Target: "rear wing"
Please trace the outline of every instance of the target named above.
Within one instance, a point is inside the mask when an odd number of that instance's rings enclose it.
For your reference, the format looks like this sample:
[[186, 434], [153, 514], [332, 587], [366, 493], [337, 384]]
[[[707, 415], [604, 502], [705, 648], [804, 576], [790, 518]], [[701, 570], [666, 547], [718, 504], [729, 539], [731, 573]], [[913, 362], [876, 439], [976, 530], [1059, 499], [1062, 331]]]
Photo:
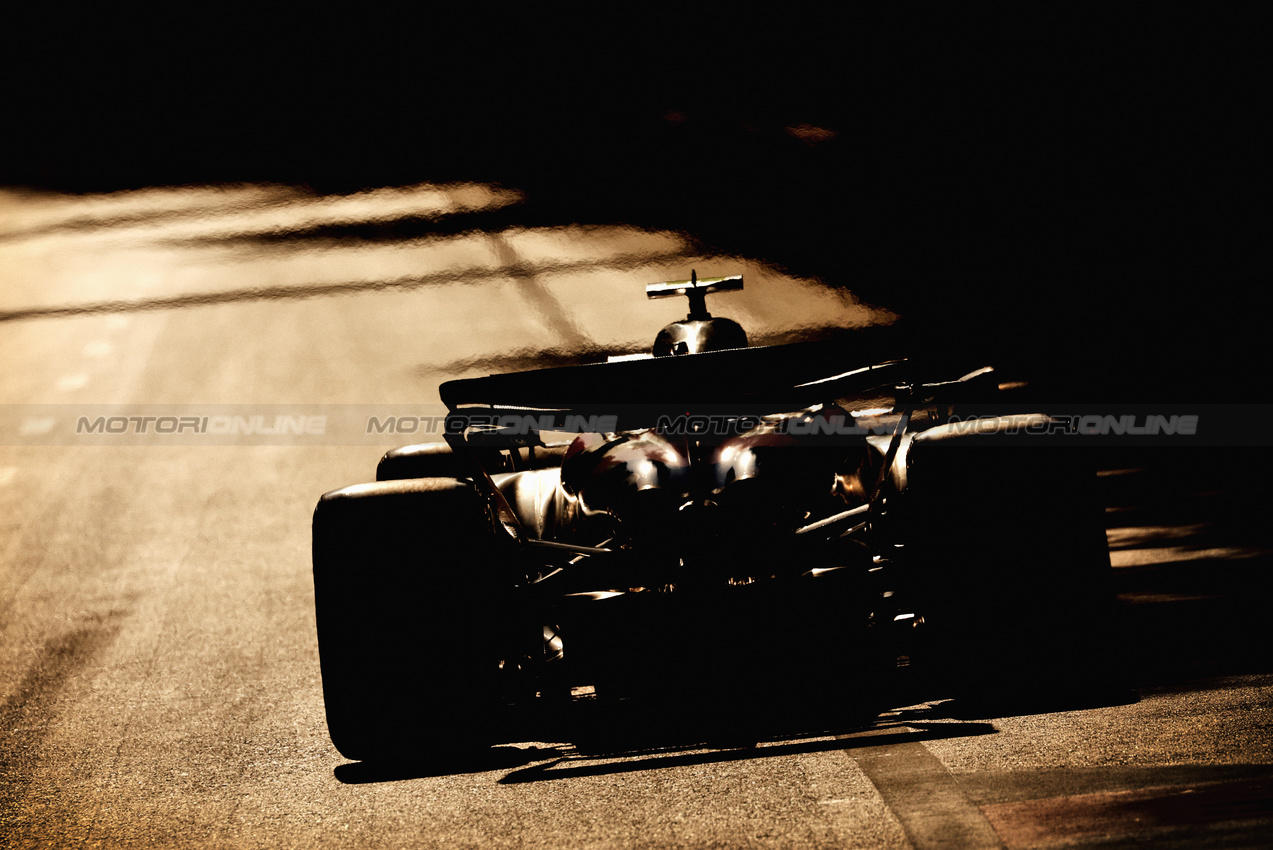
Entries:
[[593, 430], [599, 421], [608, 425], [602, 430], [630, 430], [655, 426], [661, 416], [704, 413], [734, 417], [757, 416], [799, 410], [816, 404], [901, 384], [908, 369], [905, 360], [892, 360], [856, 368], [836, 368], [845, 356], [844, 346], [816, 342], [757, 348], [738, 349], [689, 355], [552, 368], [449, 381], [440, 386], [441, 399], [457, 418], [470, 417], [483, 421], [502, 416], [534, 416], [544, 430], [574, 431]]

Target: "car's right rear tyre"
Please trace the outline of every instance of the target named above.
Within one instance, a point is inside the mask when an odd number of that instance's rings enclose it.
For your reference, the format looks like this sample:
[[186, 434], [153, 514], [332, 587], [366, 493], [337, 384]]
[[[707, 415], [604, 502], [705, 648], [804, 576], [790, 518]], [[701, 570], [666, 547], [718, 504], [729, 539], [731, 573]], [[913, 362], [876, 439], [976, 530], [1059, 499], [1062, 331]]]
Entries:
[[1016, 443], [964, 441], [922, 446], [913, 454], [908, 501], [913, 525], [908, 555], [918, 569], [916, 578], [923, 596], [926, 627], [938, 638], [932, 660], [954, 696], [999, 703], [1017, 699], [1063, 701], [1109, 690], [1115, 676], [1117, 651], [1111, 638], [1113, 613], [1110, 567], [1101, 512], [1095, 498], [1095, 472], [1077, 448], [1032, 447], [1027, 436]]

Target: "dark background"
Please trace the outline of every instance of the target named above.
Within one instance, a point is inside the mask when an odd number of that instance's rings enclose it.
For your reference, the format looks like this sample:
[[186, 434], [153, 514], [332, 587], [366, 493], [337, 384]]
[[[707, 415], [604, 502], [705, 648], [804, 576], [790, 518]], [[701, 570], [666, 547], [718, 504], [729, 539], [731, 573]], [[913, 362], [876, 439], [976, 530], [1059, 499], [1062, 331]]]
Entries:
[[0, 183], [73, 192], [99, 192], [153, 185], [261, 181], [306, 185], [323, 194], [418, 182], [493, 181], [525, 191], [527, 204], [442, 224], [424, 219], [322, 231], [324, 238], [395, 239], [439, 229], [613, 221], [683, 231], [707, 248], [762, 259], [893, 309], [905, 318], [895, 335], [908, 347], [963, 350], [1019, 365], [1065, 402], [1263, 401], [1265, 269], [1253, 209], [1260, 197], [1264, 63], [1253, 21], [1227, 10], [1020, 13], [1013, 6], [883, 17], [827, 12], [684, 13], [676, 8], [600, 15], [585, 11], [459, 13], [428, 7], [407, 17], [328, 12], [289, 19], [161, 18], [23, 18], [7, 30], [9, 110]]

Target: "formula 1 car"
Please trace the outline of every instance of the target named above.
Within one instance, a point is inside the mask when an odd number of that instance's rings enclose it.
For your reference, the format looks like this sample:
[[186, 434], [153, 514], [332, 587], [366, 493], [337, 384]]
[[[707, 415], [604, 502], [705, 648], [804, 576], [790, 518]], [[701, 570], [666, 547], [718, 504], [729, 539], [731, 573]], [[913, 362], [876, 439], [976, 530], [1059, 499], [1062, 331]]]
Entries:
[[739, 324], [706, 312], [705, 294], [742, 288], [741, 277], [688, 280], [649, 285], [649, 297], [688, 296], [690, 314], [659, 332], [651, 356], [451, 381], [440, 386], [449, 415], [444, 442], [395, 448], [380, 459], [376, 481], [323, 494], [313, 518], [313, 566], [323, 690], [331, 739], [344, 757], [367, 761], [439, 759], [505, 742], [569, 740], [571, 719], [609, 717], [628, 726], [656, 723], [707, 743], [866, 723], [885, 709], [941, 697], [1069, 687], [1108, 653], [1100, 638], [1109, 565], [1102, 523], [1089, 490], [1094, 478], [1071, 450], [1034, 437], [1049, 430], [1048, 416], [1011, 408], [992, 368], [959, 369], [953, 376], [920, 375], [927, 365], [902, 358], [864, 364], [839, 341], [750, 347]]

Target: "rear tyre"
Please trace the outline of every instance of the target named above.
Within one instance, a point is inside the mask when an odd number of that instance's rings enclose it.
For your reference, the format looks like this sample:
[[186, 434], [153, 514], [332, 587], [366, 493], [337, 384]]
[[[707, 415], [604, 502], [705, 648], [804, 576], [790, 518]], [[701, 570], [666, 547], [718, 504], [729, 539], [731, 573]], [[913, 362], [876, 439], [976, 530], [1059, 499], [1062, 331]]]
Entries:
[[495, 534], [483, 500], [470, 482], [435, 477], [357, 485], [324, 494], [313, 518], [313, 563], [318, 641], [327, 720], [333, 745], [347, 758], [365, 761], [444, 760], [491, 745], [499, 736], [498, 664], [510, 635], [508, 583], [499, 576]]
[[922, 572], [918, 584], [928, 601], [923, 614], [935, 644], [933, 661], [955, 697], [987, 703], [1084, 701], [1112, 686], [1114, 648], [1111, 639], [1112, 603], [1109, 560], [1101, 514], [1094, 496], [1095, 474], [1074, 449], [1038, 449], [1016, 445], [975, 446], [957, 444], [928, 448], [913, 460], [908, 497], [917, 523], [909, 553]]

